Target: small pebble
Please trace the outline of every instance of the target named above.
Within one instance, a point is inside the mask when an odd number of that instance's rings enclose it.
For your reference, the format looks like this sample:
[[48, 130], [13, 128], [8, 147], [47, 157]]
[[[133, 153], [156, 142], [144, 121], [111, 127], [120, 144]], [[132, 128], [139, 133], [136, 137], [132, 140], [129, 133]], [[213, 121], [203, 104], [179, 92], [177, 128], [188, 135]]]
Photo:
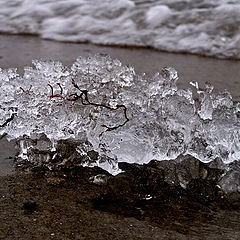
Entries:
[[27, 201], [23, 203], [23, 205], [24, 209], [32, 211], [35, 211], [37, 207], [37, 206], [36, 202], [31, 201]]

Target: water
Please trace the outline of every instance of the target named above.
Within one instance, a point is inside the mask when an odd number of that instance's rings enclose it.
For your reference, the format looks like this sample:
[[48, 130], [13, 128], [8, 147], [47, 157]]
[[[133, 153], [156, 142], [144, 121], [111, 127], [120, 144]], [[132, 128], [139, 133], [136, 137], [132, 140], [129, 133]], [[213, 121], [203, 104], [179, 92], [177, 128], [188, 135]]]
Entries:
[[1, 95], [0, 109], [1, 113], [0, 126], [0, 134], [7, 134], [8, 139], [19, 139], [20, 158], [38, 164], [46, 164], [50, 168], [57, 164], [64, 164], [69, 160], [80, 159], [75, 165], [94, 166], [99, 166], [114, 174], [119, 173], [118, 162], [123, 161], [131, 163], [146, 163], [154, 159], [159, 160], [166, 160], [175, 159], [182, 155], [191, 155], [203, 162], [213, 162], [217, 157], [227, 164], [240, 159], [239, 139], [240, 135], [240, 103], [233, 101], [228, 91], [213, 93], [213, 86], [206, 84], [205, 89], [200, 89], [197, 82], [191, 82], [188, 89], [178, 89], [176, 85], [178, 78], [178, 74], [175, 69], [168, 67], [151, 77], [144, 74], [138, 75], [132, 67], [124, 66], [118, 59], [112, 59], [108, 56], [97, 55], [87, 58], [79, 57], [70, 68], [65, 66], [60, 62], [55, 61], [33, 61], [33, 67], [25, 67], [23, 76], [19, 76], [16, 69], [8, 69], [0, 71]]
[[36, 34], [43, 38], [61, 41], [80, 42], [87, 42], [110, 45], [137, 46], [149, 46], [157, 49], [175, 52], [186, 52], [219, 57], [240, 59], [240, 34], [239, 30], [240, 16], [240, 6], [239, 1], [235, 0], [151, 0], [122, 0], [118, 1], [110, 0], [72, 0], [68, 1], [54, 0], [49, 1], [43, 0], [14, 0], [10, 1], [0, 0], [0, 31], [6, 33]]

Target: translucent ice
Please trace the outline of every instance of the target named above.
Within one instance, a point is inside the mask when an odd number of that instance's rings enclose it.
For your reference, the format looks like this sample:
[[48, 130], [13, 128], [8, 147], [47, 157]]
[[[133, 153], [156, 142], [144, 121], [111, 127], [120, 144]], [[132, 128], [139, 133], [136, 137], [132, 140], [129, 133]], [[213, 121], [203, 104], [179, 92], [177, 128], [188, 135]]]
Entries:
[[[197, 83], [191, 83], [198, 95], [198, 99], [193, 99], [193, 89], [178, 89], [176, 84], [178, 77], [176, 70], [170, 67], [165, 69], [151, 77], [144, 75], [137, 75], [132, 67], [123, 66], [119, 60], [114, 60], [107, 56], [97, 56], [85, 58], [79, 57], [70, 69], [59, 62], [49, 61], [33, 61], [33, 67], [26, 67], [23, 76], [19, 76], [16, 69], [0, 70], [1, 95], [0, 110], [0, 134], [8, 133], [8, 138], [19, 139], [21, 151], [19, 157], [37, 164], [42, 163], [53, 166], [53, 163], [62, 164], [71, 161], [84, 166], [91, 166], [98, 165], [112, 172], [118, 172], [117, 161], [145, 163], [153, 159], [160, 160], [176, 159], [180, 155], [189, 154], [204, 162], [209, 162], [219, 157], [226, 163], [232, 162], [240, 159], [240, 117], [239, 103], [233, 102], [230, 94], [226, 91], [222, 93], [212, 93], [213, 87], [206, 83], [205, 89], [200, 90]], [[73, 146], [65, 153], [60, 149], [66, 149], [68, 144]]]

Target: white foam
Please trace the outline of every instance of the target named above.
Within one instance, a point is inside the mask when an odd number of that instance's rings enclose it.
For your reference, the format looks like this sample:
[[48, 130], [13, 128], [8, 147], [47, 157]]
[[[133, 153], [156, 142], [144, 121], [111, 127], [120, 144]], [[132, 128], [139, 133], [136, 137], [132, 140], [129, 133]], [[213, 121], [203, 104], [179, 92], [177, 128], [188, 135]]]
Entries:
[[174, 0], [159, 0], [151, 1], [129, 0], [70, 0], [66, 1], [62, 0], [14, 0], [8, 1], [4, 0], [0, 0], [0, 31], [8, 33], [25, 33], [36, 34], [43, 38], [51, 39], [61, 41], [83, 42], [88, 41], [94, 43], [122, 45], [151, 46], [158, 49], [173, 51], [181, 51], [221, 57], [227, 57], [240, 58], [240, 32], [239, 28], [240, 18], [240, 5], [238, 0], [203, 0], [199, 1], [191, 0], [186, 1]]
[[167, 6], [163, 5], [158, 5], [160, 6], [156, 6], [149, 9], [146, 14], [146, 21], [149, 23], [150, 27], [158, 27], [166, 21], [171, 15], [171, 11]]

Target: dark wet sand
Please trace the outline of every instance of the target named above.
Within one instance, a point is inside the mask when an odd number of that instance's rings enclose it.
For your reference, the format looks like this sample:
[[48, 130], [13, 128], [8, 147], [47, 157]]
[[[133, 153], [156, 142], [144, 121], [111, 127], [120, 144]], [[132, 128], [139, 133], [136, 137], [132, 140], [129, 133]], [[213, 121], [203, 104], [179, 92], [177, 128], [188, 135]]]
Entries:
[[13, 159], [16, 153], [15, 144], [15, 142], [13, 141], [9, 142], [5, 139], [1, 139], [3, 140], [0, 140], [0, 176], [2, 176], [10, 174], [14, 172], [13, 163]]
[[[238, 240], [240, 232], [239, 223], [240, 212], [236, 210], [223, 209], [207, 204], [198, 203], [198, 198], [190, 204], [178, 196], [180, 188], [173, 189], [157, 198], [152, 200], [143, 200], [139, 197], [130, 194], [132, 190], [128, 189], [132, 182], [124, 183], [124, 177], [113, 180], [110, 186], [91, 184], [88, 180], [90, 176], [94, 176], [103, 170], [91, 169], [76, 169], [60, 172], [48, 172], [34, 171], [33, 173], [17, 174], [5, 177], [0, 177], [0, 239], [9, 240], [21, 239], [28, 240], [56, 239], [61, 240], [127, 240], [189, 240]], [[29, 208], [24, 207], [25, 202], [36, 203], [35, 207]], [[108, 199], [104, 198], [109, 191], [112, 196]], [[141, 177], [146, 178], [145, 174], [135, 178]], [[161, 185], [160, 192], [165, 188]], [[148, 186], [143, 183], [143, 189]]]

